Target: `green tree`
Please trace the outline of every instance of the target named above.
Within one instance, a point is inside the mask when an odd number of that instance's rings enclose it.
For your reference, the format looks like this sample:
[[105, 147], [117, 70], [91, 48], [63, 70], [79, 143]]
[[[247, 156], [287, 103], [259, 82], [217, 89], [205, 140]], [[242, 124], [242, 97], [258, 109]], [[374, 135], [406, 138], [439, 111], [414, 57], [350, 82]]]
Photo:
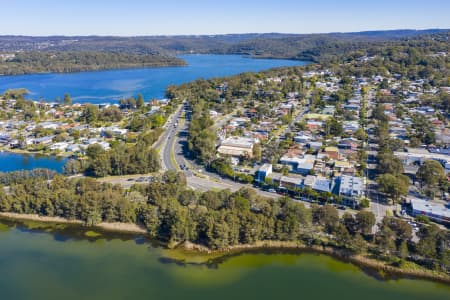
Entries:
[[396, 157], [391, 153], [387, 152], [383, 153], [378, 154], [378, 171], [383, 174], [387, 174], [398, 175], [402, 174], [404, 172], [403, 165], [402, 161]]
[[88, 104], [85, 108], [83, 114], [83, 118], [87, 123], [92, 124], [96, 122], [97, 122], [99, 114], [99, 110], [98, 106], [92, 104]]
[[64, 105], [69, 106], [73, 105], [72, 104], [72, 100], [69, 94], [67, 93], [64, 94], [64, 100], [63, 98]]
[[375, 224], [376, 220], [375, 216], [372, 212], [368, 211], [359, 211], [356, 215], [355, 217], [356, 221], [356, 227], [358, 232], [366, 235], [371, 233], [372, 229]]
[[429, 192], [429, 194], [434, 196], [436, 191], [439, 189], [439, 185], [445, 181], [446, 179], [445, 171], [441, 164], [437, 161], [433, 160], [427, 160], [422, 164], [417, 172], [416, 176], [420, 183], [423, 188], [425, 187]]
[[381, 192], [386, 194], [389, 198], [393, 200], [394, 203], [398, 202], [402, 196], [406, 195], [408, 190], [409, 184], [409, 178], [404, 175], [399, 175], [395, 176], [391, 174], [384, 174], [377, 177], [378, 190]]
[[139, 110], [140, 109], [145, 106], [145, 104], [144, 99], [142, 94], [138, 94], [136, 102], [136, 106]]
[[262, 152], [260, 143], [255, 143], [253, 147], [253, 158], [256, 162], [260, 162], [262, 158]]

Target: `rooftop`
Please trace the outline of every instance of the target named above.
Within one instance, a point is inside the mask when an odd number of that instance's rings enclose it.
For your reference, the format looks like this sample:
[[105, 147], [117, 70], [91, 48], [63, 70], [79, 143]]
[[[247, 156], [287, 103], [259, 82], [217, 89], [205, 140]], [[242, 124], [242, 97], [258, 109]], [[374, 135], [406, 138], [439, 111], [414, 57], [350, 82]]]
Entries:
[[428, 214], [446, 218], [450, 221], [450, 209], [440, 203], [413, 198], [412, 200], [411, 198], [411, 202], [413, 209], [413, 210]]

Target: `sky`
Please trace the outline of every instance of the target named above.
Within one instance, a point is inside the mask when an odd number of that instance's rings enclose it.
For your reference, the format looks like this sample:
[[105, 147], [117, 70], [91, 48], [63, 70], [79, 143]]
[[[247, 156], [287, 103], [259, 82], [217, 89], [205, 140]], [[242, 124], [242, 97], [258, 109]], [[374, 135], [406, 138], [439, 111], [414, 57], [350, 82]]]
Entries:
[[1, 13], [0, 20], [0, 35], [109, 35], [126, 36], [149, 35], [210, 34], [241, 33], [265, 33], [269, 32], [294, 33], [350, 32], [371, 30], [404, 29], [450, 28], [450, 0], [378, 0], [374, 1], [356, 0], [223, 0], [160, 0], [45, 0], [0, 0]]

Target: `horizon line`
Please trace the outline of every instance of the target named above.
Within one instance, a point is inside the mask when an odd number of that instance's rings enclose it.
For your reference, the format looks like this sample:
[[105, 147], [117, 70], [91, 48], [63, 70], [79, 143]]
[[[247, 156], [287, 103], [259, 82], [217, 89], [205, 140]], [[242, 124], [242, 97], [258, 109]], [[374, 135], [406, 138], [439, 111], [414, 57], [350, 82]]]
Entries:
[[220, 36], [243, 35], [268, 35], [272, 34], [285, 35], [292, 35], [296, 36], [307, 35], [317, 35], [340, 34], [354, 34], [358, 33], [381, 32], [409, 31], [450, 31], [450, 28], [445, 28], [436, 27], [432, 28], [408, 28], [386, 29], [379, 29], [355, 31], [342, 31], [328, 32], [306, 33], [278, 32], [253, 32], [231, 33], [213, 33], [209, 34], [205, 33], [197, 34], [191, 34], [187, 33], [183, 34], [148, 34], [126, 35], [97, 34], [90, 34], [86, 35], [80, 34], [71, 34], [67, 35], [63, 34], [48, 34], [38, 35], [16, 34], [0, 34], [0, 37], [70, 37], [121, 37], [125, 38], [142, 37], [197, 37]]

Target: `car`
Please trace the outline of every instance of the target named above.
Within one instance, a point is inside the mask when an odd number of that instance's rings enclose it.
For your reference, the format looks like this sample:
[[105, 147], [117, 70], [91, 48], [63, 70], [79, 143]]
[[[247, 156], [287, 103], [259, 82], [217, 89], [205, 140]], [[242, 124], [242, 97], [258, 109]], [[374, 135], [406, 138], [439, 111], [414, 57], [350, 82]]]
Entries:
[[346, 206], [342, 205], [338, 205], [337, 208], [341, 210], [346, 210]]
[[272, 188], [271, 188], [267, 190], [269, 191], [267, 192], [276, 193], [276, 190]]

